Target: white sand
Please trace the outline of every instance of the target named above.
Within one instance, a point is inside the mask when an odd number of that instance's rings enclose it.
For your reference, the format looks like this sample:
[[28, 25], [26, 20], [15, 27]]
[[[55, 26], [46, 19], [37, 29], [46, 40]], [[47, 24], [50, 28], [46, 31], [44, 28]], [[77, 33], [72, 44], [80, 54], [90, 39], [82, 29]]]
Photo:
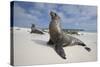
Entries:
[[96, 61], [97, 59], [97, 34], [95, 33], [90, 33], [86, 32], [88, 33], [80, 32], [84, 35], [73, 35], [73, 36], [78, 38], [84, 42], [86, 44], [88, 44], [86, 45], [92, 49], [92, 51], [91, 52], [87, 52], [83, 47], [79, 46], [65, 47], [64, 50], [65, 50], [67, 59], [65, 60], [63, 59], [58, 55], [57, 54], [52, 47], [48, 46], [46, 45], [48, 44], [46, 44], [49, 39], [49, 37], [48, 33], [43, 34], [45, 35], [35, 34], [30, 34], [30, 29], [20, 28], [16, 27], [15, 29], [14, 27], [14, 65], [30, 65], [45, 64], [51, 64], [66, 63], [79, 62], [92, 61]]

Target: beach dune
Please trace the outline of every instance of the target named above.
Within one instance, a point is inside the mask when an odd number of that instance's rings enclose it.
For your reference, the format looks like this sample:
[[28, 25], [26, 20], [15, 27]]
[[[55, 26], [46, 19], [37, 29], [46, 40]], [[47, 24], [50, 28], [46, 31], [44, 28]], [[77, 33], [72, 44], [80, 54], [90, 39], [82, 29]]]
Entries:
[[47, 45], [47, 43], [49, 39], [49, 34], [47, 33], [43, 34], [45, 35], [35, 34], [36, 33], [30, 34], [30, 32], [31, 30], [27, 28], [24, 28], [14, 27], [14, 45], [13, 43], [14, 47], [14, 65], [17, 66], [22, 65], [20, 66], [27, 65], [33, 65], [48, 64], [56, 64], [60, 63], [59, 64], [63, 63], [67, 64], [65, 63], [81, 62], [96, 61], [97, 59], [97, 33], [93, 32], [95, 33], [91, 32], [92, 33], [88, 32], [79, 32], [84, 35], [71, 35], [79, 39], [84, 42], [87, 46], [91, 48], [91, 51], [90, 52], [86, 51], [83, 47], [79, 46], [74, 46], [64, 47], [64, 49], [66, 53], [66, 57], [67, 59], [65, 60], [60, 57], [59, 56], [52, 47]]

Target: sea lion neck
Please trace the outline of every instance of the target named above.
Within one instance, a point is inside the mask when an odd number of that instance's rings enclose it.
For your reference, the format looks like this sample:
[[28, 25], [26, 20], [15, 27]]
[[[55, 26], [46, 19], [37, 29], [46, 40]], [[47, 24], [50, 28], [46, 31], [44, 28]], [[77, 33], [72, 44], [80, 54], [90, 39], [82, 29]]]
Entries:
[[51, 16], [51, 21], [58, 22], [61, 20], [58, 18], [52, 18]]

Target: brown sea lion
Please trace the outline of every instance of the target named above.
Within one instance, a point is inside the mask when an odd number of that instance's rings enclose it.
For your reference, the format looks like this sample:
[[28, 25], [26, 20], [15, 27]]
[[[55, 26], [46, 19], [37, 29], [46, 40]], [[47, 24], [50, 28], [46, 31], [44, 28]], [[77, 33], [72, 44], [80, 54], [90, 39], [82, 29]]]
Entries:
[[32, 24], [31, 28], [31, 32], [29, 33], [34, 33], [41, 34], [45, 34], [43, 32], [35, 27], [35, 24]]
[[74, 37], [67, 35], [64, 34], [61, 28], [60, 19], [60, 18], [56, 13], [51, 11], [50, 14], [51, 17], [51, 21], [49, 25], [49, 30], [50, 38], [47, 44], [52, 45], [54, 45], [54, 48], [58, 55], [62, 57], [64, 59], [66, 59], [66, 55], [64, 51], [63, 47], [68, 46], [79, 45], [84, 47], [87, 51], [91, 51], [91, 49], [86, 46], [82, 41]]

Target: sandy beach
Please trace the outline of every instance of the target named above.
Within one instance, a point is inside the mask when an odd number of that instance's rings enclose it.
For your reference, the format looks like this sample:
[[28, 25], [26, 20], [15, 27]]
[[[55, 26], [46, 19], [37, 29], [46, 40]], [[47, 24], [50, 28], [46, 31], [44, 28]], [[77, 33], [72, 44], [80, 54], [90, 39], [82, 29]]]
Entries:
[[46, 44], [49, 39], [49, 34], [47, 33], [43, 34], [45, 35], [37, 34], [30, 34], [30, 29], [26, 28], [22, 28], [14, 27], [14, 45], [13, 43], [14, 47], [14, 65], [31, 65], [46, 64], [56, 64], [60, 63], [58, 64], [65, 63], [65, 64], [68, 63], [81, 62], [96, 61], [97, 59], [97, 33], [93, 32], [95, 33], [91, 32], [92, 33], [88, 32], [81, 32], [79, 33], [84, 35], [71, 35], [79, 39], [84, 42], [87, 46], [91, 48], [91, 52], [86, 51], [83, 47], [79, 46], [74, 46], [64, 47], [64, 51], [65, 49], [67, 59], [65, 60], [63, 59], [58, 55], [57, 54], [52, 47], [51, 47]]

